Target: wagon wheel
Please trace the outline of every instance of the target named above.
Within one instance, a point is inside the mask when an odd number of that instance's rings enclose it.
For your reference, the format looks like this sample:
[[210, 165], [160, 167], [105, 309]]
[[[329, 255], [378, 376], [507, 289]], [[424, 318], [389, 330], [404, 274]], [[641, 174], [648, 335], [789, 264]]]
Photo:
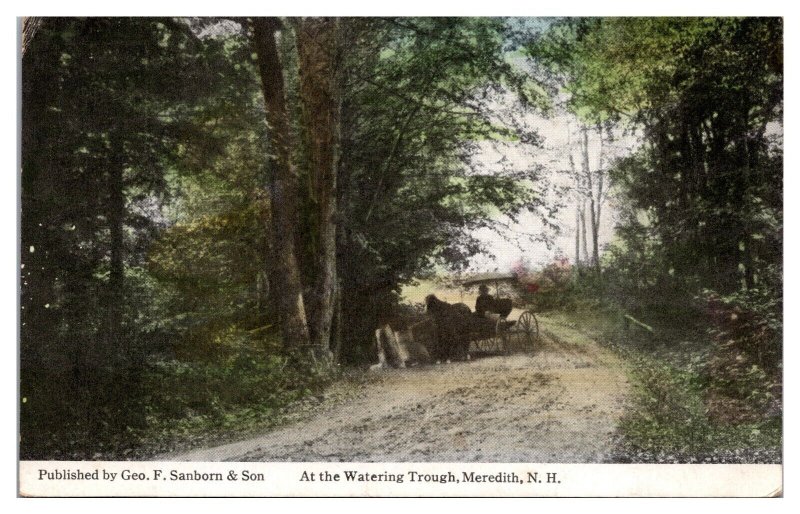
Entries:
[[539, 331], [538, 322], [534, 314], [530, 311], [525, 311], [520, 316], [515, 327], [525, 342], [525, 347], [532, 350], [534, 347], [534, 341], [539, 339]]
[[496, 323], [495, 328], [495, 351], [506, 353], [510, 352], [509, 351], [509, 337], [507, 325], [505, 319], [499, 318]]

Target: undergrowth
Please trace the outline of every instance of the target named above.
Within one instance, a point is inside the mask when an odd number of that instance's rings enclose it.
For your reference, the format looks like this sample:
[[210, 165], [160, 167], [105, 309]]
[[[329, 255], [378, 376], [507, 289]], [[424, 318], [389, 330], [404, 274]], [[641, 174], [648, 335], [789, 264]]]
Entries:
[[[749, 392], [745, 399], [753, 399], [751, 415], [721, 417], [714, 414], [718, 401], [712, 393], [719, 390], [720, 380], [713, 365], [717, 351], [708, 329], [698, 320], [671, 318], [662, 312], [637, 312], [641, 320], [655, 329], [652, 333], [636, 325], [625, 326], [622, 309], [583, 302], [576, 308], [548, 313], [547, 317], [558, 323], [563, 323], [582, 332], [612, 349], [625, 360], [632, 387], [631, 404], [621, 423], [617, 450], [610, 460], [617, 462], [657, 462], [770, 463], [781, 462], [782, 434], [782, 417], [779, 409], [757, 410], [759, 400], [774, 386], [760, 375], [747, 377]], [[735, 409], [749, 409], [747, 401], [731, 405]]]
[[339, 367], [317, 364], [306, 359], [245, 347], [229, 355], [212, 359], [179, 360], [162, 358], [149, 363], [140, 378], [144, 416], [144, 422], [139, 426], [129, 426], [122, 430], [104, 430], [102, 426], [91, 425], [89, 420], [60, 427], [60, 437], [40, 438], [33, 444], [23, 445], [22, 459], [87, 460], [122, 460], [150, 458], [158, 454], [244, 437], [276, 426], [314, 411], [320, 404], [357, 392], [361, 383], [370, 379], [358, 370], [343, 370]]

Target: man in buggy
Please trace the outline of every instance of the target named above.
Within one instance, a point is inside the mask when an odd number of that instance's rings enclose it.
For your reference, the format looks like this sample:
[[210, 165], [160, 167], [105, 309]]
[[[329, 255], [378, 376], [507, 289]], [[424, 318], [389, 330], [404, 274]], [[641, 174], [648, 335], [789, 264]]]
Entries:
[[513, 308], [511, 299], [495, 299], [489, 292], [489, 287], [483, 283], [479, 288], [479, 295], [476, 301], [475, 310], [475, 315], [495, 320], [507, 317]]

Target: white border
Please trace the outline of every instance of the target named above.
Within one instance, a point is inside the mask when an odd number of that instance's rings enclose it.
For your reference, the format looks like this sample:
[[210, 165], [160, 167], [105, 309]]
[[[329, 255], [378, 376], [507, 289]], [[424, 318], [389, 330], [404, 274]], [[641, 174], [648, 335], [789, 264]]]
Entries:
[[[785, 16], [785, 63], [786, 97], [785, 182], [784, 186], [786, 227], [784, 239], [785, 262], [799, 263], [795, 229], [799, 207], [795, 199], [799, 193], [793, 129], [797, 116], [791, 88], [796, 85], [797, 25], [792, 7], [778, 0], [727, 0], [723, 2], [682, 0], [651, 2], [639, 0], [551, 2], [496, 0], [489, 2], [438, 2], [411, 0], [396, 3], [347, 1], [329, 2], [298, 0], [282, 3], [257, 3], [238, 0], [186, 3], [144, 0], [129, 4], [79, 0], [68, 2], [50, 0], [8, 4], [2, 6], [5, 22], [2, 70], [17, 70], [17, 15], [136, 15], [160, 16], [190, 13], [194, 15], [233, 15], [256, 14], [292, 15], [312, 14], [363, 15], [482, 15], [552, 16], [577, 15], [589, 16], [638, 15], [646, 16], [709, 15]], [[2, 81], [4, 117], [3, 152], [7, 163], [0, 192], [0, 234], [7, 245], [0, 255], [0, 288], [3, 322], [6, 332], [2, 373], [6, 392], [2, 396], [2, 410], [8, 414], [17, 412], [16, 360], [17, 260], [16, 251], [17, 227], [17, 80]], [[758, 500], [627, 500], [617, 501], [584, 499], [580, 500], [547, 499], [503, 501], [502, 509], [510, 511], [575, 508], [583, 512], [612, 509], [616, 512], [669, 511], [695, 506], [728, 512], [753, 512], [762, 508], [784, 510], [794, 501], [785, 498], [765, 504]], [[14, 504], [5, 506], [20, 512], [52, 511], [58, 509], [105, 512], [111, 509], [121, 512], [138, 512], [143, 508], [164, 507], [164, 503], [145, 500], [38, 500], [16, 499], [16, 425], [7, 421], [3, 426], [3, 499]], [[787, 266], [785, 281], [786, 326], [785, 330], [786, 398], [795, 398], [797, 390], [796, 356], [797, 325], [790, 314], [797, 312], [798, 274]], [[289, 511], [295, 508], [371, 512], [378, 507], [383, 512], [398, 512], [421, 506], [420, 501], [406, 500], [375, 503], [356, 500], [337, 500], [334, 508], [325, 500], [272, 500], [268, 507]], [[797, 498], [795, 466], [796, 438], [789, 435], [784, 444], [784, 484], [789, 498]], [[196, 512], [219, 512], [230, 505], [230, 499], [203, 499], [166, 503], [170, 509], [188, 508]], [[457, 512], [484, 511], [496, 503], [489, 500], [447, 500], [447, 508]], [[797, 417], [792, 403], [788, 401], [785, 416], [785, 434], [797, 434]], [[263, 501], [238, 501], [235, 507], [265, 508]], [[424, 501], [426, 506], [441, 506], [442, 502]]]

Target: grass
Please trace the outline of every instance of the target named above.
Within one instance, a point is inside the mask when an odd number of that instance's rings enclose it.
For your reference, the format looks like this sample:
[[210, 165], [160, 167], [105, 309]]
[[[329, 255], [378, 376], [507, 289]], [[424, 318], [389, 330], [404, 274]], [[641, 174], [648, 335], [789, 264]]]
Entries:
[[168, 368], [181, 367], [181, 372], [170, 369], [151, 377], [154, 390], [163, 397], [151, 399], [146, 428], [129, 434], [137, 443], [136, 458], [144, 458], [160, 453], [185, 450], [195, 447], [243, 439], [288, 423], [301, 420], [316, 413], [322, 405], [333, 405], [356, 395], [372, 377], [359, 370], [344, 369], [322, 370], [310, 373], [305, 369], [296, 372], [285, 366], [256, 361], [236, 370], [222, 364], [169, 363]]
[[697, 319], [669, 323], [669, 317], [659, 313], [636, 313], [644, 322], [653, 326], [654, 334], [638, 328], [625, 328], [621, 310], [592, 305], [567, 311], [552, 311], [544, 315], [550, 322], [572, 331], [576, 331], [611, 348], [627, 362], [630, 381], [633, 385], [632, 404], [621, 422], [618, 450], [612, 459], [617, 462], [725, 462], [740, 463], [781, 461], [782, 425], [780, 415], [754, 421], [721, 423], [712, 421], [708, 414], [708, 391], [709, 379], [706, 368], [711, 342]]

